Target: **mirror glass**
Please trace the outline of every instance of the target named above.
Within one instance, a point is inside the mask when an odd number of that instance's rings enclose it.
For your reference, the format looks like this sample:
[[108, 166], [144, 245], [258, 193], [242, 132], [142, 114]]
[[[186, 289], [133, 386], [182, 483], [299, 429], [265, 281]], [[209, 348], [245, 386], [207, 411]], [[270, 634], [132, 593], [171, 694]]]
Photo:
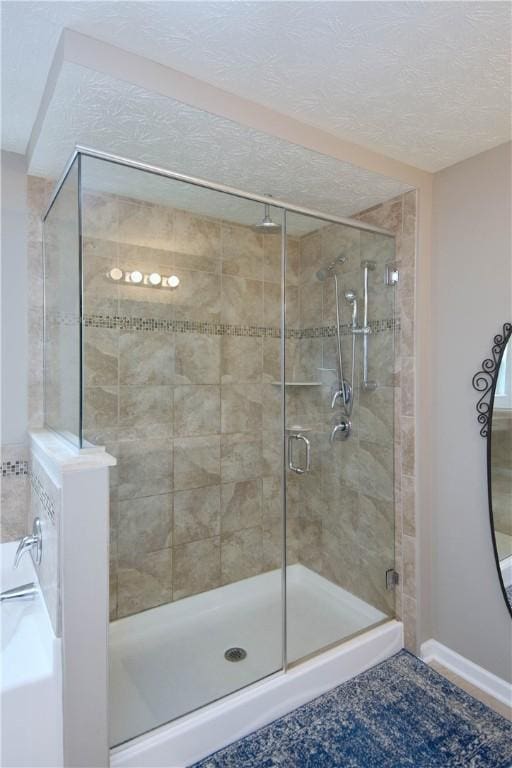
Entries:
[[509, 609], [512, 615], [512, 335], [509, 338], [502, 355], [495, 386], [490, 435], [489, 456], [489, 483], [492, 520], [501, 577]]

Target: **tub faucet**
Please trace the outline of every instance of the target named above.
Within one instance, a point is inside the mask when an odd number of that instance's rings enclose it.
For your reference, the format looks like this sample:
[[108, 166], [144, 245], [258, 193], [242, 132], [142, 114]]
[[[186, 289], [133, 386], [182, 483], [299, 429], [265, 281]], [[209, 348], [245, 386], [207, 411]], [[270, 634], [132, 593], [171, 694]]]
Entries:
[[22, 538], [16, 551], [14, 563], [14, 568], [17, 568], [22, 557], [27, 551], [31, 551], [33, 554], [33, 558], [36, 564], [41, 563], [42, 549], [42, 530], [40, 518], [34, 518], [33, 525], [32, 534]]
[[38, 591], [36, 584], [31, 582], [26, 584], [0, 592], [0, 601], [27, 599], [34, 599]]

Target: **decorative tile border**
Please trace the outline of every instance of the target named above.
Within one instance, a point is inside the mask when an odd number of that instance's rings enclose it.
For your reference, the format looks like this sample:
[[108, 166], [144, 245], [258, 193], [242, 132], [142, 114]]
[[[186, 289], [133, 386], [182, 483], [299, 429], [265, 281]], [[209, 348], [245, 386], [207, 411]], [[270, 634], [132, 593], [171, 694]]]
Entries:
[[14, 461], [6, 461], [2, 462], [2, 477], [10, 477], [14, 476], [18, 477], [25, 476], [29, 474], [28, 466], [28, 462], [25, 460], [18, 460]]
[[[195, 333], [213, 336], [226, 336], [249, 337], [280, 338], [281, 332], [279, 327], [239, 325], [202, 321], [150, 318], [95, 314], [84, 316], [84, 328], [101, 328], [134, 331], [180, 333]], [[331, 337], [336, 334], [336, 325], [300, 328], [287, 328], [286, 337], [295, 339], [310, 338]], [[369, 325], [373, 333], [399, 330], [400, 326], [399, 318], [369, 321]], [[78, 315], [59, 313], [53, 315], [51, 319], [60, 325], [72, 325], [78, 323]], [[347, 323], [340, 326], [342, 335], [350, 335], [352, 328], [351, 324]]]
[[276, 337], [280, 337], [280, 329], [276, 327], [232, 325], [212, 322], [185, 320], [169, 320], [154, 318], [144, 318], [120, 316], [98, 315], [85, 315], [84, 320], [84, 327], [90, 327], [140, 331], [157, 331], [185, 333], [197, 333], [206, 335]]
[[32, 469], [29, 474], [31, 485], [34, 492], [38, 498], [43, 508], [51, 522], [55, 525], [55, 504], [53, 500], [44, 488], [40, 478]]
[[[331, 337], [336, 335], [336, 325], [315, 327], [301, 329], [300, 334], [300, 338]], [[387, 331], [395, 331], [400, 329], [400, 321], [398, 317], [395, 319], [390, 319], [370, 321], [368, 324], [374, 334]], [[342, 335], [350, 335], [352, 330], [351, 324], [341, 324], [340, 329]]]

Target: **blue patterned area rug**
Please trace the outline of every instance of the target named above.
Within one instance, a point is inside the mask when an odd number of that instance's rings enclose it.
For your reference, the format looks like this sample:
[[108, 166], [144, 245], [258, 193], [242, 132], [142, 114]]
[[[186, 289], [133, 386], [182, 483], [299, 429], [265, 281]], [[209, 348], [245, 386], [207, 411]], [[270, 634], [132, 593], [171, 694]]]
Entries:
[[196, 764], [195, 768], [364, 768], [510, 768], [512, 764], [512, 724], [450, 682], [412, 655], [403, 651], [397, 655], [259, 730]]

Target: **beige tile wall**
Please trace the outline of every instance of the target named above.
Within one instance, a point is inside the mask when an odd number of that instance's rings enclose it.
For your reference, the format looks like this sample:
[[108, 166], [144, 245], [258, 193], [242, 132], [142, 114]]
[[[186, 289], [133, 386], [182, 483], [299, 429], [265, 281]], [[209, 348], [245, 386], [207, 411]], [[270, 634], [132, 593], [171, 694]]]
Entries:
[[27, 183], [28, 207], [28, 242], [27, 247], [28, 269], [28, 311], [29, 315], [28, 354], [28, 406], [29, 428], [37, 428], [42, 426], [44, 421], [43, 407], [43, 274], [41, 213], [45, 209], [52, 186], [51, 182], [41, 178], [29, 176]]
[[[45, 207], [51, 186], [46, 180], [34, 177], [27, 177], [28, 219], [27, 240], [28, 340], [28, 428], [34, 428], [43, 426], [43, 281], [41, 212]], [[11, 541], [19, 539], [31, 529], [32, 519], [30, 508], [30, 486], [28, 474], [19, 474], [9, 473], [2, 477], [1, 486], [1, 514], [0, 541]], [[4, 445], [0, 448], [2, 462], [26, 462], [27, 472], [29, 458], [26, 444]]]
[[27, 511], [29, 496], [28, 467], [28, 453], [27, 448], [24, 444], [2, 445], [0, 455], [2, 466], [1, 491], [0, 507], [1, 511], [0, 542], [16, 541], [27, 533]]
[[[27, 240], [28, 338], [28, 428], [39, 427], [43, 425], [43, 392], [42, 381], [43, 359], [43, 323], [42, 318], [43, 296], [42, 241], [40, 216], [48, 196], [49, 184], [43, 179], [28, 176], [27, 185], [28, 219]], [[17, 540], [28, 532], [29, 504], [29, 483], [27, 474], [8, 473], [1, 479], [1, 513], [0, 536], [1, 542]], [[1, 446], [1, 462], [28, 462], [28, 450], [26, 444], [4, 445]]]
[[47, 423], [58, 432], [75, 436], [79, 434], [80, 348], [80, 327], [78, 321], [78, 292], [80, 284], [78, 205], [79, 197], [78, 170], [75, 166], [70, 172], [53, 204], [45, 223], [45, 261], [44, 268], [45, 290], [45, 354], [46, 358], [45, 407]]
[[[298, 515], [299, 519], [298, 558], [304, 564], [390, 615], [394, 614], [394, 595], [385, 589], [385, 571], [394, 566], [393, 445], [394, 362], [393, 333], [392, 329], [372, 335], [369, 341], [369, 377], [378, 379], [379, 387], [375, 392], [361, 392], [362, 352], [362, 337], [357, 337], [354, 373], [354, 401], [351, 419], [353, 430], [347, 442], [329, 442], [330, 431], [343, 414], [340, 403], [331, 409], [332, 385], [338, 380], [336, 336], [305, 338], [300, 339], [299, 365], [295, 369], [305, 381], [323, 381], [325, 386], [287, 388], [288, 423], [307, 428], [312, 447], [312, 471], [296, 480], [299, 491]], [[333, 224], [300, 239], [300, 328], [306, 331], [319, 326], [334, 328], [336, 320], [335, 288], [332, 276], [321, 283], [315, 273], [342, 253], [346, 261], [337, 268], [342, 325], [349, 326], [352, 308], [344, 298], [344, 292], [351, 288], [362, 298], [362, 259], [372, 259], [377, 267], [370, 275], [370, 320], [391, 320], [393, 316], [393, 289], [384, 285], [385, 264], [394, 261], [394, 242], [390, 239]], [[351, 381], [352, 359], [352, 336], [347, 330], [342, 338], [342, 355], [345, 379]], [[361, 322], [363, 306], [360, 300], [359, 317]]]
[[400, 270], [400, 280], [396, 292], [396, 312], [401, 324], [395, 339], [395, 440], [395, 542], [397, 569], [400, 575], [400, 583], [396, 593], [396, 613], [404, 622], [406, 647], [413, 652], [417, 651], [416, 632], [416, 565], [417, 561], [415, 499], [416, 486], [415, 449], [415, 356], [416, 352], [414, 338], [416, 237], [417, 207], [415, 190], [365, 212], [359, 216], [362, 220], [393, 231], [396, 239], [396, 263]]
[[[280, 238], [263, 237], [246, 227], [112, 196], [85, 195], [84, 214], [85, 313], [89, 315], [121, 317], [225, 324], [230, 326], [274, 328], [275, 335], [232, 335], [233, 329], [190, 329], [138, 330], [98, 327], [85, 328], [85, 437], [104, 444], [119, 460], [112, 482], [111, 597], [113, 619], [281, 566], [280, 477], [280, 389], [271, 382], [279, 381]], [[105, 279], [108, 271], [114, 266], [178, 275], [181, 285], [174, 291], [117, 285]], [[289, 237], [289, 308], [298, 318], [298, 241]]]

